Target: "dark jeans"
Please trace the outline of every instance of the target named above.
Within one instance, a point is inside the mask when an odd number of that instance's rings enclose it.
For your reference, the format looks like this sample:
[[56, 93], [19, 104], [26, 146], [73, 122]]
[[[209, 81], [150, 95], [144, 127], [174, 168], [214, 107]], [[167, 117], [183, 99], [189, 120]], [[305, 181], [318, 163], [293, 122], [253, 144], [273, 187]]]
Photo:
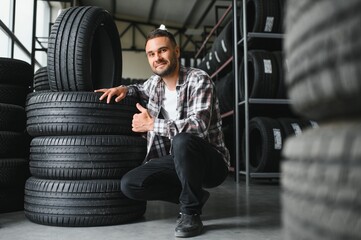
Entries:
[[196, 136], [185, 133], [180, 133], [174, 137], [171, 151], [171, 155], [149, 160], [148, 162], [126, 173], [121, 180], [121, 187], [122, 191], [127, 197], [137, 200], [162, 200], [180, 204], [180, 212], [187, 214], [201, 214], [202, 210], [202, 200], [204, 192], [202, 187], [215, 187], [221, 184], [225, 179], [228, 173], [228, 168], [220, 153], [216, 151], [212, 145], [206, 141]]

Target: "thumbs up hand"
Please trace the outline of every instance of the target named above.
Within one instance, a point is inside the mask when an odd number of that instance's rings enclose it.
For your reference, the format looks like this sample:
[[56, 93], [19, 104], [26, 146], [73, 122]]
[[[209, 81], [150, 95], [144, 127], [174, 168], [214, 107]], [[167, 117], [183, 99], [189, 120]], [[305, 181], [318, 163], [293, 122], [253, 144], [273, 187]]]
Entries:
[[137, 132], [145, 132], [153, 130], [154, 123], [154, 119], [150, 116], [146, 108], [142, 107], [138, 102], [136, 105], [136, 106], [140, 113], [136, 114], [133, 115], [132, 126], [132, 131]]

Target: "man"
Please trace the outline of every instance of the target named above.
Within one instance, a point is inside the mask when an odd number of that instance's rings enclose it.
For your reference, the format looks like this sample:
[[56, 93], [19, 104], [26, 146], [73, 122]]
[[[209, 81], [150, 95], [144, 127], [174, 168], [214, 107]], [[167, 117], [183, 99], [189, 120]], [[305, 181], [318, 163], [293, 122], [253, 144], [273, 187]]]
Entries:
[[229, 158], [229, 153], [224, 144], [221, 128], [221, 120], [214, 85], [207, 74], [202, 70], [180, 66], [179, 62], [180, 50], [172, 34], [162, 27], [150, 32], [146, 39], [145, 50], [151, 68], [154, 73], [150, 78], [141, 85], [120, 86], [115, 88], [95, 90], [103, 93], [99, 100], [107, 99], [108, 104], [114, 96], [117, 103], [127, 95], [137, 95], [147, 103], [147, 109], [137, 102], [136, 106], [140, 112], [134, 115], [132, 122], [132, 131], [142, 133], [147, 133], [147, 153], [144, 164], [126, 173], [121, 180], [122, 192], [129, 198], [139, 200], [162, 200], [180, 204], [180, 212], [175, 230], [175, 237], [191, 237], [201, 234], [203, 226], [200, 216], [203, 207], [209, 196], [209, 192], [202, 187], [215, 187], [222, 183], [228, 174]]

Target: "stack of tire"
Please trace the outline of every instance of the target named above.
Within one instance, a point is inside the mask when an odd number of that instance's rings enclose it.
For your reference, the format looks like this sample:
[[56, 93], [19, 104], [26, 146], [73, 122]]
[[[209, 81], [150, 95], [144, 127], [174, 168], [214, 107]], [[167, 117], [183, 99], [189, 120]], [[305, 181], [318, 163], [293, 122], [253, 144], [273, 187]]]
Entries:
[[146, 202], [132, 200], [124, 196], [120, 188], [120, 179], [127, 172], [142, 163], [146, 152], [146, 139], [132, 133], [131, 124], [133, 114], [137, 112], [136, 106], [137, 98], [128, 96], [119, 103], [99, 101], [100, 93], [95, 93], [94, 89], [112, 87], [114, 82], [121, 77], [121, 50], [118, 32], [110, 14], [99, 7], [75, 7], [64, 10], [58, 17], [52, 28], [49, 40], [47, 72], [39, 75], [48, 76], [49, 91], [35, 91], [28, 99], [26, 108], [27, 122], [27, 131], [33, 138], [30, 145], [30, 171], [32, 175], [26, 182], [25, 191], [25, 216], [35, 223], [58, 226], [90, 226], [119, 224], [135, 220], [145, 214]]
[[[278, 99], [286, 99], [287, 95], [284, 82], [284, 76], [283, 72], [284, 60], [283, 53], [280, 51], [273, 52], [264, 50], [248, 50], [248, 88], [249, 98]], [[216, 81], [215, 84], [219, 101], [221, 113], [226, 113], [234, 108], [234, 77], [233, 70]], [[240, 101], [244, 99], [245, 94], [244, 75], [244, 59], [242, 59], [239, 69], [239, 89], [238, 89]]]
[[287, 0], [285, 52], [288, 60], [289, 71], [286, 78], [286, 84], [289, 96], [292, 100], [294, 110], [302, 116], [311, 117], [318, 120], [319, 128], [307, 131], [299, 137], [289, 138], [286, 143], [283, 153], [285, 160], [282, 166], [283, 176], [282, 180], [283, 222], [284, 239], [334, 240], [339, 239], [361, 239], [361, 213], [360, 209], [361, 183], [361, 83], [360, 79], [361, 49], [361, 36], [360, 32], [361, 18], [361, 2], [357, 0], [342, 1], [332, 0], [313, 1], [309, 0], [300, 1], [296, 0]]
[[[268, 33], [283, 33], [283, 10], [284, 0], [247, 0], [246, 6], [247, 12], [247, 32]], [[209, 51], [205, 55], [200, 63], [197, 67], [205, 71], [211, 75], [226, 62], [229, 58], [233, 56], [234, 46], [234, 24], [232, 20], [231, 21], [227, 21], [223, 28], [215, 39]], [[282, 49], [282, 41], [279, 39], [268, 39], [251, 37], [247, 37], [248, 49], [264, 49], [270, 51], [277, 51]], [[239, 24], [240, 32], [240, 39], [243, 39], [243, 23], [242, 10]], [[221, 77], [227, 74], [231, 68], [226, 68], [217, 74]], [[243, 44], [239, 46], [241, 48]]]
[[[247, 32], [266, 33], [283, 33], [284, 11], [284, 6], [285, 0], [247, 0], [246, 3], [247, 16], [246, 17], [246, 26]], [[282, 49], [282, 42], [280, 39], [253, 37], [247, 36], [247, 43], [249, 49], [264, 49], [272, 51]], [[239, 23], [241, 39], [244, 38], [243, 25], [243, 10], [241, 10], [240, 25]]]
[[[248, 88], [249, 98], [281, 99], [287, 98], [287, 95], [285, 89], [283, 71], [283, 65], [284, 61], [282, 52], [278, 51], [274, 52], [263, 50], [250, 50], [247, 55], [248, 67]], [[242, 101], [245, 95], [244, 82], [244, 59], [242, 59], [239, 69], [239, 96]]]
[[[268, 172], [276, 173], [280, 172], [281, 158], [281, 153], [286, 139], [292, 136], [300, 136], [305, 131], [310, 128], [316, 128], [319, 126], [315, 121], [298, 118], [284, 117], [280, 118], [262, 117], [253, 117], [249, 123], [249, 148], [250, 160], [249, 164], [250, 172], [255, 173], [270, 173]], [[242, 151], [244, 157], [245, 151], [245, 136], [243, 136]]]
[[31, 65], [21, 60], [6, 58], [0, 58], [0, 213], [14, 211], [23, 209], [24, 193], [25, 180], [29, 177], [29, 162], [28, 158], [29, 148], [29, 140], [28, 136], [25, 132], [26, 119], [24, 106], [29, 84], [33, 77]]
[[[284, 82], [283, 69], [284, 64], [281, 41], [280, 39], [247, 37], [247, 41], [249, 50], [247, 54], [248, 68], [248, 90], [250, 98], [282, 99], [287, 98]], [[283, 16], [284, 0], [271, 0], [267, 1], [257, 0], [248, 0], [246, 4], [247, 12], [247, 31], [261, 33], [283, 33]], [[212, 45], [212, 50], [208, 53], [199, 67], [200, 68], [211, 74], [224, 63], [233, 55], [233, 23], [231, 20], [223, 29]], [[224, 74], [219, 74], [216, 83], [217, 93], [220, 103], [220, 109], [221, 113], [226, 113], [234, 108], [234, 79], [232, 71], [227, 70]], [[238, 81], [240, 101], [244, 99], [245, 94], [244, 83], [244, 63], [243, 54], [240, 55], [241, 59], [239, 67], [239, 77]], [[241, 37], [243, 39], [243, 18], [241, 17], [240, 21]]]
[[197, 67], [205, 71], [210, 75], [211, 75], [231, 57], [233, 53], [233, 21], [229, 21], [224, 27], [214, 41], [211, 48], [203, 58], [200, 63]]
[[[40, 93], [38, 92], [46, 91], [50, 91], [50, 88], [48, 74], [47, 67], [45, 66], [46, 67], [41, 67], [34, 73], [33, 86], [33, 92]], [[32, 95], [28, 95], [28, 97], [30, 96]]]

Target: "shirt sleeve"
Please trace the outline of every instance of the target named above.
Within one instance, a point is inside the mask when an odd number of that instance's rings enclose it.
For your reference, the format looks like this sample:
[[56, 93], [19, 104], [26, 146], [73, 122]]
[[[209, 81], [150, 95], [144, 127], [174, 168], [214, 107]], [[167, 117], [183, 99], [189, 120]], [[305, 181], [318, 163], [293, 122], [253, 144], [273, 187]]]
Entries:
[[133, 84], [125, 86], [128, 89], [127, 96], [132, 96], [139, 97], [140, 100], [146, 103], [147, 101], [148, 103], [150, 88], [151, 78], [147, 80], [142, 84]]

